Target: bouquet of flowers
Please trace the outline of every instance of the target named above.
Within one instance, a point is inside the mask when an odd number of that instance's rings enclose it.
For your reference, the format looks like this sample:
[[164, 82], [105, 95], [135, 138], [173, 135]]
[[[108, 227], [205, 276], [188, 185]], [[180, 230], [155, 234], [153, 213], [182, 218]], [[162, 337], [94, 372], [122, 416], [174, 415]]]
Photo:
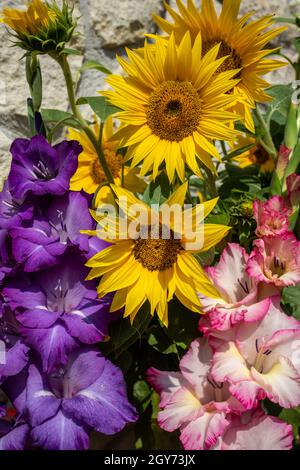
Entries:
[[[273, 42], [287, 27], [300, 28], [300, 18], [253, 17], [251, 12], [239, 15], [241, 0], [224, 0], [221, 6], [212, 0], [203, 0], [200, 9], [193, 0], [176, 0], [176, 5], [165, 4], [168, 17], [153, 16], [160, 33], [147, 35], [142, 47], [130, 49], [118, 58], [121, 74], [114, 74], [95, 60], [86, 62], [78, 73], [94, 68], [106, 75], [107, 88], [100, 91], [95, 82], [95, 96], [77, 96], [75, 80], [68, 60], [81, 52], [69, 46], [77, 32], [77, 19], [70, 2], [29, 0], [23, 9], [4, 8], [0, 16], [14, 45], [13, 54], [23, 49], [30, 95], [27, 103], [30, 138], [19, 137], [11, 143], [11, 166], [0, 195], [0, 449], [80, 450], [105, 447], [105, 435], [126, 437], [126, 449], [247, 450], [287, 450], [299, 444], [300, 408], [300, 139], [300, 111], [297, 86], [300, 68], [300, 60], [291, 64], [295, 71], [295, 83], [270, 87], [264, 75], [289, 63]], [[42, 54], [59, 64], [69, 98], [69, 111], [43, 108]], [[293, 43], [300, 54], [299, 37]]]

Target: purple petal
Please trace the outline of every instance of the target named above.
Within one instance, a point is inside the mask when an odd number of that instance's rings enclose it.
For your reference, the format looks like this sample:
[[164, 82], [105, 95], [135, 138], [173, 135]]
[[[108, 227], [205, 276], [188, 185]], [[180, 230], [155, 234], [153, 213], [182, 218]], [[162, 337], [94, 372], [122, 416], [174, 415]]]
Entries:
[[38, 306], [45, 307], [46, 303], [45, 295], [38, 286], [30, 285], [30, 278], [21, 277], [12, 279], [8, 282], [6, 287], [3, 289], [3, 293], [8, 304], [13, 310], [20, 307], [27, 309], [34, 309]]
[[26, 391], [27, 403], [27, 407], [30, 424], [34, 427], [55, 416], [61, 404], [61, 400], [54, 395], [50, 390], [45, 379], [41, 374], [39, 370], [35, 365], [30, 365]]
[[[67, 366], [67, 374], [69, 378], [69, 388], [73, 396], [81, 390], [88, 388], [102, 373], [104, 369], [105, 363], [105, 359], [99, 352], [95, 347], [86, 347], [77, 349], [70, 357], [69, 362]], [[97, 361], [95, 368], [93, 362], [96, 357]]]
[[122, 430], [125, 425], [130, 422], [134, 422], [137, 418], [137, 413], [133, 406], [128, 402], [126, 390], [126, 385], [121, 370], [115, 366], [95, 351], [93, 354], [94, 357], [90, 364], [98, 374], [98, 378], [90, 385], [86, 388], [80, 391], [71, 399], [64, 399], [62, 405], [63, 409], [70, 415], [75, 417], [97, 431], [109, 435], [114, 434]]
[[5, 364], [0, 364], [0, 382], [6, 379], [9, 377], [14, 376], [18, 374], [25, 368], [28, 363], [28, 356], [29, 348], [22, 340], [18, 340], [11, 348], [7, 350], [5, 356]]
[[64, 323], [67, 331], [72, 337], [77, 338], [81, 342], [85, 344], [93, 344], [102, 341], [105, 335], [101, 332], [91, 323], [87, 323], [84, 318], [79, 316], [70, 314], [66, 314], [63, 318]]
[[26, 310], [20, 313], [16, 313], [17, 318], [20, 323], [25, 327], [34, 328], [38, 328], [43, 329], [52, 327], [56, 321], [60, 318], [61, 314], [60, 312], [55, 312], [49, 311], [45, 309], [35, 309], [31, 310]]
[[57, 323], [49, 329], [20, 327], [20, 331], [26, 342], [40, 354], [43, 365], [43, 370], [49, 372], [59, 364], [63, 365], [67, 363], [69, 353], [73, 351], [79, 345], [69, 334], [61, 323]]
[[86, 229], [92, 229], [94, 225], [93, 220], [89, 212], [89, 208], [91, 200], [91, 197], [83, 192], [70, 192], [59, 198], [58, 198], [51, 204], [46, 213], [47, 218], [65, 240], [69, 240], [73, 245], [79, 245], [80, 249], [87, 252], [89, 248], [88, 240], [88, 236], [80, 234], [80, 230], [84, 227]]
[[4, 228], [9, 229], [19, 226], [21, 226], [23, 221], [27, 221], [31, 219], [33, 214], [33, 205], [31, 201], [27, 200], [24, 202], [15, 200], [12, 196], [9, 190], [7, 181], [6, 181], [0, 194], [0, 226]]
[[26, 408], [26, 386], [28, 374], [28, 367], [24, 368], [18, 375], [8, 378], [1, 386], [3, 390], [20, 414], [23, 414]]
[[0, 438], [0, 450], [7, 450], [11, 451], [16, 450], [24, 450], [28, 441], [30, 428], [27, 424], [19, 424], [12, 428], [7, 434]]
[[84, 450], [89, 448], [89, 437], [87, 428], [75, 419], [71, 418], [61, 409], [55, 416], [42, 424], [34, 428], [31, 435], [35, 445], [47, 450]]
[[52, 148], [43, 136], [34, 136], [31, 140], [22, 139], [18, 139], [11, 145], [11, 152], [13, 156], [10, 174], [8, 177], [8, 184], [13, 197], [21, 200], [30, 192], [36, 195], [42, 195], [49, 194], [62, 195], [68, 190], [70, 179], [75, 172], [77, 167], [77, 158], [82, 148], [76, 141], [65, 141]]

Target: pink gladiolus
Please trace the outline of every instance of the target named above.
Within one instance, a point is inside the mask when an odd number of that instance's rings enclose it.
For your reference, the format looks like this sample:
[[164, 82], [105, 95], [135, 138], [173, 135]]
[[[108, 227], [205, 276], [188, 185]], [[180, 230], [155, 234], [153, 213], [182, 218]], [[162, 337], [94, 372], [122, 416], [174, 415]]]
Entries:
[[226, 418], [233, 412], [239, 414], [243, 413], [245, 409], [237, 399], [230, 395], [227, 384], [216, 382], [210, 377], [210, 372], [212, 357], [212, 351], [206, 339], [201, 338], [192, 342], [189, 350], [180, 362], [180, 372], [160, 371], [154, 368], [150, 368], [147, 373], [148, 381], [160, 395], [160, 408], [163, 410], [158, 413], [158, 422], [161, 428], [170, 432], [179, 429], [181, 442], [185, 450], [206, 450], [211, 448], [216, 444], [218, 439], [230, 425], [230, 420]]
[[242, 416], [233, 415], [230, 426], [225, 432], [220, 441], [214, 450], [288, 450], [292, 448], [293, 442], [293, 437], [292, 426], [272, 416], [268, 416], [261, 410], [255, 410], [257, 411], [244, 413]]
[[232, 243], [227, 245], [223, 252], [219, 262], [216, 266], [206, 268], [206, 272], [213, 283], [220, 293], [220, 298], [209, 298], [199, 294], [204, 312], [208, 314], [211, 327], [220, 330], [227, 330], [242, 321], [249, 322], [257, 320], [266, 314], [270, 305], [270, 299], [258, 300], [258, 281], [247, 274], [246, 267], [249, 257], [244, 248], [236, 244]]
[[280, 297], [273, 297], [269, 311], [262, 320], [249, 324], [243, 322], [231, 334], [231, 339], [224, 338], [214, 339], [215, 352], [213, 357], [212, 376], [215, 381], [219, 382], [230, 381], [229, 391], [242, 403], [245, 408], [250, 409], [257, 405], [258, 401], [267, 397], [284, 408], [297, 407], [300, 403], [300, 322], [293, 318], [286, 315], [280, 308]]
[[289, 229], [289, 216], [291, 213], [290, 209], [283, 198], [279, 196], [274, 196], [265, 202], [258, 200], [254, 201], [253, 205], [254, 217], [256, 221], [257, 225], [256, 233], [258, 237], [271, 236], [286, 234]]
[[248, 275], [261, 282], [268, 284], [272, 284], [278, 287], [293, 286], [300, 282], [300, 243], [291, 232], [281, 236], [267, 237], [254, 241], [254, 248], [248, 260], [246, 270]]

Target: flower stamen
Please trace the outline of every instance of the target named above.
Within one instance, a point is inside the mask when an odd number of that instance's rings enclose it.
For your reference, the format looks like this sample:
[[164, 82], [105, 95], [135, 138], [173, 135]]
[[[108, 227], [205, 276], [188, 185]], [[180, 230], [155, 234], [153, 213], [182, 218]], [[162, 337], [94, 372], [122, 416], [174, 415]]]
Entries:
[[148, 125], [154, 134], [165, 140], [178, 142], [191, 135], [197, 130], [201, 116], [201, 99], [196, 90], [190, 82], [170, 81], [166, 81], [157, 88], [150, 96], [146, 112]]

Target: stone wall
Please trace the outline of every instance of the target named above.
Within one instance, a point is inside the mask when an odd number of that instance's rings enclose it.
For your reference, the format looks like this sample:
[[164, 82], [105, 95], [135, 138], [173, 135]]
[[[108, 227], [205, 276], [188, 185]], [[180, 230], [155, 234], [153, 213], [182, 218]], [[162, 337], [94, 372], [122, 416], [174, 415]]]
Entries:
[[[119, 70], [118, 64], [115, 58], [116, 54], [123, 54], [125, 46], [134, 47], [142, 45], [144, 32], [155, 32], [156, 28], [151, 19], [151, 13], [165, 14], [162, 0], [75, 0], [75, 10], [79, 20], [79, 31], [83, 34], [74, 40], [74, 45], [82, 50], [83, 57], [73, 56], [71, 60], [73, 70], [79, 67], [84, 60], [98, 60], [115, 73]], [[0, 179], [0, 185], [9, 170], [9, 154], [8, 150], [12, 139], [27, 135], [26, 102], [28, 91], [24, 71], [24, 60], [19, 60], [22, 55], [22, 51], [11, 47], [10, 39], [4, 26], [0, 24]], [[62, 77], [60, 71], [54, 62], [46, 57], [41, 57], [44, 82], [44, 107], [63, 109], [67, 109], [67, 97]], [[242, 6], [243, 12], [254, 9], [259, 14], [272, 14], [288, 16], [292, 14], [300, 14], [300, 0], [244, 0]], [[87, 71], [81, 77], [78, 84], [78, 94], [82, 96], [91, 96], [105, 86], [102, 73], [94, 71]], [[280, 43], [288, 55], [293, 55], [291, 43], [296, 33], [291, 27], [288, 32], [283, 33], [276, 45]], [[287, 69], [273, 73], [272, 82], [290, 82], [293, 78], [293, 69]], [[0, 11], [4, 6], [18, 7], [25, 4], [22, 0], [0, 0]], [[169, 0], [170, 4], [175, 5], [175, 0]]]

